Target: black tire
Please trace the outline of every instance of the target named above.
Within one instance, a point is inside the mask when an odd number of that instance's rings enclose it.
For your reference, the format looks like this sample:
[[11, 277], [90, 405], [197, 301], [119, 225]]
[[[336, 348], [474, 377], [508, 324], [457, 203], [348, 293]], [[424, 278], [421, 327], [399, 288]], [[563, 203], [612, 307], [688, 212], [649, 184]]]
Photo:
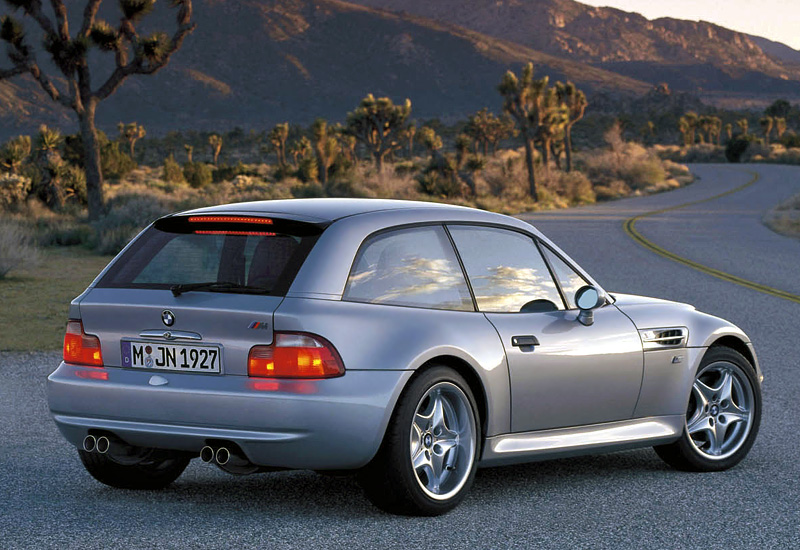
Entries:
[[[746, 358], [733, 349], [721, 346], [710, 348], [703, 358], [698, 369], [695, 380], [706, 369], [715, 364], [721, 365], [728, 364], [735, 365], [734, 370], [743, 375], [740, 384], [749, 383], [752, 401], [749, 405], [751, 420], [748, 431], [741, 436], [741, 442], [736, 442], [739, 448], [722, 458], [713, 458], [698, 447], [697, 443], [692, 440], [686, 425], [680, 439], [673, 443], [654, 447], [659, 457], [674, 468], [685, 471], [706, 472], [727, 470], [742, 461], [750, 450], [758, 434], [761, 416], [761, 392], [754, 368]], [[691, 414], [694, 407], [690, 396], [690, 402], [687, 406], [687, 417]], [[720, 411], [720, 419], [726, 413]]]
[[191, 461], [188, 457], [177, 455], [165, 455], [148, 458], [137, 464], [129, 465], [119, 464], [106, 455], [82, 450], [78, 450], [81, 461], [90, 475], [100, 482], [115, 488], [143, 490], [156, 490], [165, 488], [179, 477]]
[[[453, 369], [441, 366], [434, 366], [414, 375], [398, 401], [388, 426], [382, 445], [375, 458], [357, 474], [357, 480], [371, 502], [380, 509], [391, 513], [416, 516], [437, 516], [450, 511], [462, 501], [473, 482], [479, 456], [482, 433], [479, 412], [473, 395], [466, 381]], [[412, 426], [416, 426], [418, 407], [425, 406], [437, 390], [441, 397], [443, 389], [457, 398], [462, 395], [467, 399], [457, 405], [461, 410], [461, 414], [456, 414], [454, 406], [450, 405], [451, 420], [462, 420], [471, 415], [472, 425], [464, 421], [462, 431], [475, 434], [471, 445], [466, 439], [440, 454], [444, 470], [448, 470], [443, 479], [454, 485], [450, 491], [433, 498], [422, 488], [423, 483], [412, 465]], [[429, 450], [428, 459], [435, 451], [438, 439], [419, 440], [418, 448], [422, 451]], [[430, 433], [435, 433], [438, 428], [430, 428]]]

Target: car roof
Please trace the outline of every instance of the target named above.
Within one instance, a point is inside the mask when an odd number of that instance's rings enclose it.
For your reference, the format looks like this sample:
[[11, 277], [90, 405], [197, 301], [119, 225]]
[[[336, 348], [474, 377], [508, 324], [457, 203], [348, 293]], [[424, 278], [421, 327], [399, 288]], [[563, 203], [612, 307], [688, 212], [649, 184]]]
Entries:
[[213, 213], [241, 213], [279, 215], [287, 215], [293, 218], [321, 222], [332, 222], [339, 219], [360, 214], [382, 211], [392, 211], [416, 209], [436, 209], [453, 214], [457, 211], [469, 211], [474, 209], [446, 204], [416, 201], [360, 198], [310, 198], [302, 199], [270, 200], [235, 203], [197, 209], [182, 213], [202, 214]]

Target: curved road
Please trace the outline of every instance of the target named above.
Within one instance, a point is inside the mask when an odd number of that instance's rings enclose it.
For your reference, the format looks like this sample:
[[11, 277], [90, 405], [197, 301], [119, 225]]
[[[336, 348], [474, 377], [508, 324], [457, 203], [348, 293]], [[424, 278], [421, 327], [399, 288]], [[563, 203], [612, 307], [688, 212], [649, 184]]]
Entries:
[[129, 492], [109, 489], [93, 481], [81, 468], [75, 452], [59, 437], [45, 405], [44, 379], [58, 361], [58, 353], [0, 353], [0, 414], [4, 420], [0, 448], [0, 547], [158, 548], [198, 547], [451, 548], [630, 548], [653, 547], [776, 548], [796, 545], [800, 515], [800, 465], [796, 457], [800, 446], [798, 356], [800, 304], [726, 282], [653, 253], [632, 240], [623, 229], [623, 220], [640, 214], [717, 195], [748, 182], [755, 170], [762, 177], [749, 187], [716, 200], [640, 220], [635, 227], [647, 239], [686, 258], [774, 288], [800, 295], [800, 241], [775, 235], [759, 223], [764, 211], [800, 190], [800, 167], [715, 165], [693, 167], [701, 179], [693, 185], [668, 193], [558, 212], [522, 216], [544, 231], [609, 289], [685, 301], [739, 324], [753, 338], [765, 373], [763, 422], [760, 436], [748, 459], [735, 469], [717, 474], [686, 474], [668, 469], [650, 449], [480, 471], [470, 495], [451, 515], [425, 519], [390, 517], [371, 508], [351, 479], [322, 477], [310, 472], [289, 472], [234, 478], [195, 461], [175, 485], [162, 492]]

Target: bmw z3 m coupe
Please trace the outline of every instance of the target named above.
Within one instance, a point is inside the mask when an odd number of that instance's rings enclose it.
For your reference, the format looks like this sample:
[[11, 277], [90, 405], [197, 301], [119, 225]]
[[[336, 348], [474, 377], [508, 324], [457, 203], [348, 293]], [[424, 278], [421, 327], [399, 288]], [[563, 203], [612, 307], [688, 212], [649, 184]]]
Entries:
[[101, 483], [120, 488], [160, 489], [174, 481], [195, 457], [238, 475], [286, 468], [354, 472], [367, 497], [381, 509], [402, 514], [437, 515], [456, 507], [472, 484], [476, 468], [649, 446], [670, 465], [683, 470], [714, 471], [730, 468], [745, 458], [757, 435], [761, 412], [761, 372], [750, 338], [736, 326], [681, 303], [608, 292], [535, 227], [514, 218], [467, 208], [425, 203], [360, 199], [313, 199], [243, 203], [199, 209], [163, 217], [139, 234], [70, 306], [61, 365], [48, 377], [48, 404], [61, 434], [76, 447], [86, 470]]

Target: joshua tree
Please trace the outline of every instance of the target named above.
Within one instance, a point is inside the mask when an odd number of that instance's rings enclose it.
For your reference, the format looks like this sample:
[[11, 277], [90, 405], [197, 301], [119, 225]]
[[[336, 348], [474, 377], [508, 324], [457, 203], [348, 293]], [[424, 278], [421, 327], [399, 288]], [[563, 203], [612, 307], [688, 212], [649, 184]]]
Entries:
[[723, 124], [721, 118], [715, 116], [711, 116], [710, 119], [711, 120], [709, 136], [709, 141], [712, 141], [712, 136], [718, 145], [719, 145], [721, 141], [721, 136]]
[[188, 144], [184, 144], [184, 148], [186, 152], [187, 156], [187, 162], [191, 164], [193, 163], [193, 153], [194, 147]]
[[568, 107], [564, 104], [559, 102], [558, 94], [555, 88], [550, 88], [545, 91], [544, 98], [544, 115], [541, 120], [537, 134], [537, 139], [541, 142], [543, 154], [545, 172], [549, 172], [549, 168], [553, 142], [560, 137], [562, 140], [565, 136], [565, 131], [569, 118], [569, 112]]
[[470, 147], [473, 142], [473, 137], [467, 134], [463, 133], [457, 136], [455, 141], [456, 155], [456, 164], [458, 171], [462, 168]]
[[295, 170], [299, 168], [299, 159], [305, 157], [310, 154], [312, 149], [310, 140], [304, 136], [297, 140], [293, 141], [289, 146], [288, 151], [292, 157]]
[[774, 118], [770, 116], [764, 116], [759, 121], [760, 126], [765, 137], [765, 143], [769, 146], [770, 139], [770, 135], [774, 126]]
[[416, 123], [412, 122], [406, 127], [402, 133], [402, 138], [406, 141], [408, 149], [408, 157], [409, 159], [413, 158], [414, 139], [417, 131]]
[[283, 168], [286, 164], [286, 142], [289, 132], [289, 126], [288, 121], [284, 123], [276, 124], [268, 134], [268, 139], [276, 152], [279, 166]]
[[523, 69], [519, 78], [513, 71], [507, 71], [497, 89], [504, 98], [503, 110], [513, 118], [522, 136], [525, 147], [530, 195], [534, 201], [538, 201], [538, 196], [535, 176], [534, 159], [534, 142], [545, 114], [544, 101], [545, 92], [549, 81], [547, 76], [535, 81], [533, 63], [528, 63]]
[[57, 150], [63, 138], [58, 130], [50, 128], [45, 125], [41, 125], [35, 140], [35, 162], [41, 178], [37, 186], [39, 195], [50, 208], [59, 208], [64, 205], [65, 195], [59, 181], [62, 171], [63, 159]]
[[729, 142], [733, 137], [733, 126], [731, 123], [727, 123], [726, 125], [725, 123], [725, 131]]
[[400, 146], [401, 135], [404, 129], [406, 121], [411, 112], [411, 102], [407, 98], [402, 105], [396, 105], [387, 97], [377, 99], [370, 93], [363, 99], [355, 110], [347, 114], [347, 126], [348, 132], [364, 145], [373, 158], [378, 173], [382, 172], [384, 159], [386, 155]]
[[443, 147], [443, 142], [441, 137], [437, 134], [433, 128], [426, 126], [419, 129], [419, 141], [423, 144], [431, 158], [435, 157], [436, 152]]
[[556, 82], [556, 91], [560, 102], [566, 109], [567, 117], [567, 121], [564, 126], [566, 161], [566, 172], [572, 171], [572, 151], [571, 132], [572, 128], [577, 122], [583, 118], [588, 104], [585, 94], [581, 91], [571, 82], [564, 83]]
[[484, 157], [488, 155], [488, 151], [490, 136], [494, 124], [497, 119], [495, 115], [486, 108], [484, 108], [469, 117], [464, 131], [466, 136], [470, 138], [476, 144], [476, 153], [479, 145], [483, 150]]
[[774, 119], [776, 132], [779, 141], [787, 130], [787, 122], [785, 118], [781, 117], [777, 117]]
[[135, 142], [146, 136], [146, 131], [144, 127], [139, 125], [135, 122], [127, 124], [120, 122], [118, 125], [118, 130], [120, 135], [120, 139], [128, 142], [130, 155], [133, 160], [135, 157]]
[[5, 143], [0, 150], [0, 164], [10, 172], [15, 175], [19, 167], [28, 157], [31, 152], [31, 140], [30, 136], [18, 136]]
[[642, 138], [645, 143], [652, 143], [653, 139], [655, 136], [655, 124], [651, 120], [647, 120], [640, 129], [640, 134]]
[[320, 181], [324, 187], [327, 187], [328, 181], [328, 171], [333, 163], [339, 151], [339, 144], [333, 132], [329, 132], [329, 128], [326, 121], [319, 117], [312, 125], [313, 144], [318, 166]]
[[219, 156], [223, 145], [223, 140], [221, 136], [217, 134], [211, 134], [208, 138], [208, 142], [211, 149], [214, 164], [217, 165]]
[[[7, 53], [12, 67], [0, 70], [0, 79], [23, 75], [28, 75], [37, 82], [51, 100], [75, 113], [79, 123], [83, 149], [83, 163], [86, 169], [89, 216], [92, 221], [100, 217], [103, 207], [102, 174], [98, 136], [95, 124], [96, 109], [99, 103], [114, 93], [129, 76], [136, 74], [153, 74], [165, 66], [173, 53], [179, 49], [186, 36], [194, 30], [191, 0], [171, 0], [171, 5], [177, 9], [177, 28], [171, 38], [161, 31], [144, 36], [138, 34], [136, 26], [154, 7], [155, 0], [119, 0], [121, 15], [119, 26], [114, 27], [96, 16], [103, 0], [86, 0], [77, 32], [70, 34], [66, 0], [51, 0], [53, 16], [46, 14], [41, 0], [4, 0], [13, 11], [21, 10], [26, 20], [39, 26], [44, 36], [42, 49], [33, 46], [20, 19], [11, 15], [3, 16], [0, 22], [0, 38], [8, 44]], [[115, 67], [108, 78], [97, 87], [92, 88], [92, 76], [97, 81], [99, 75], [93, 73], [104, 70], [106, 64], [90, 56], [91, 47], [114, 54]], [[37, 55], [46, 52], [61, 75], [53, 77], [38, 62]]]
[[747, 118], [743, 118], [736, 121], [737, 128], [738, 128], [740, 133], [743, 135], [748, 135], [749, 123]]
[[680, 133], [681, 133], [683, 145], [684, 147], [689, 146], [690, 142], [689, 140], [690, 128], [690, 122], [685, 115], [681, 116], [678, 122], [678, 128]]

